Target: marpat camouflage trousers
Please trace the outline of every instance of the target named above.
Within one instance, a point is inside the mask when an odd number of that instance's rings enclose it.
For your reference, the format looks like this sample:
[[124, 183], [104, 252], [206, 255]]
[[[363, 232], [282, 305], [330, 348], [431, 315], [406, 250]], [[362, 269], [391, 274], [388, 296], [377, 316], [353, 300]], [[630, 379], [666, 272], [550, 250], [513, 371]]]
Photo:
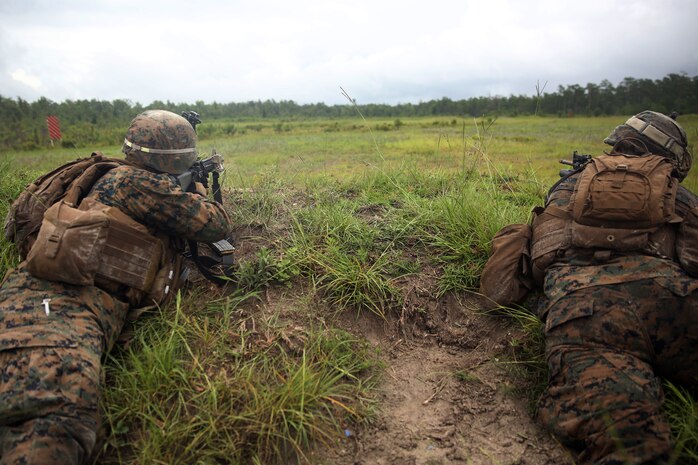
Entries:
[[94, 448], [99, 424], [99, 405], [101, 358], [121, 330], [128, 308], [127, 304], [117, 300], [98, 288], [66, 285], [34, 278], [21, 267], [7, 275], [0, 291], [0, 465], [66, 464], [79, 465], [88, 460]]
[[99, 358], [84, 350], [58, 347], [33, 347], [0, 351], [0, 464], [6, 465], [50, 464], [80, 464], [87, 460], [94, 446], [98, 427]]
[[629, 283], [591, 287], [575, 291], [557, 301], [550, 309], [546, 319], [546, 353], [549, 369], [549, 384], [539, 403], [539, 417], [546, 427], [566, 445], [581, 452], [579, 463], [615, 465], [668, 463], [672, 455], [672, 445], [669, 426], [661, 411], [663, 396], [660, 375], [688, 387], [695, 387], [698, 379], [698, 295], [678, 296], [649, 279]]

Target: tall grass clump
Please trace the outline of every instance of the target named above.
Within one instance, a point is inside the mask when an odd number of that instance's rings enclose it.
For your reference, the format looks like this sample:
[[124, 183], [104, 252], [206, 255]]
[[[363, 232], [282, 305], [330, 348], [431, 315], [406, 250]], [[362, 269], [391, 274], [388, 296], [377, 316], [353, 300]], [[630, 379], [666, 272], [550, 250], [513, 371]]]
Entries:
[[693, 465], [698, 464], [698, 405], [694, 397], [687, 390], [668, 381], [665, 381], [664, 386], [666, 397], [664, 405], [664, 412], [670, 423], [672, 432], [675, 442], [675, 451], [672, 463], [691, 464]]
[[238, 265], [235, 275], [235, 283], [240, 290], [251, 293], [256, 292], [268, 287], [273, 284], [287, 284], [300, 273], [298, 266], [289, 258], [281, 255], [273, 250], [266, 247], [262, 247], [257, 252], [254, 258], [242, 261]]
[[450, 291], [459, 291], [476, 288], [479, 281], [479, 277], [489, 256], [490, 242], [498, 230], [508, 224], [526, 222], [531, 207], [512, 202], [507, 191], [499, 191], [491, 178], [481, 178], [474, 181], [463, 183], [460, 189], [433, 200], [428, 207], [429, 214], [425, 216], [422, 225], [422, 233], [428, 245], [435, 249], [435, 260], [445, 268], [439, 287], [439, 293], [443, 294]]
[[[20, 170], [12, 163], [5, 161], [0, 164], [0, 220], [3, 224], [12, 203], [19, 195], [26, 186], [37, 177], [30, 173]], [[4, 276], [5, 272], [19, 264], [20, 258], [17, 250], [13, 244], [6, 241], [4, 237], [0, 239], [0, 276]]]
[[352, 423], [365, 421], [372, 413], [371, 397], [377, 366], [367, 345], [349, 334], [335, 329], [284, 325], [273, 319], [231, 325], [230, 317], [243, 299], [224, 299], [210, 303], [209, 311], [184, 310], [195, 306], [191, 296], [176, 303], [140, 325], [130, 348], [111, 356], [105, 368], [108, 383], [104, 393], [103, 407], [109, 433], [98, 457], [100, 463], [166, 463], [171, 464], [216, 463], [235, 464], [306, 463], [305, 450], [319, 442], [332, 443], [342, 436], [341, 428]]
[[332, 307], [338, 311], [352, 307], [358, 311], [368, 310], [384, 318], [387, 309], [396, 301], [398, 294], [397, 289], [393, 286], [391, 274], [392, 267], [385, 250], [376, 247], [379, 230], [355, 216], [356, 205], [351, 205], [345, 202], [340, 202], [333, 205], [326, 205], [299, 212], [294, 216], [294, 228], [288, 252], [292, 255], [305, 275], [310, 279]]
[[399, 293], [389, 276], [392, 269], [389, 256], [384, 253], [375, 258], [369, 258], [368, 254], [362, 253], [354, 255], [345, 253], [334, 242], [329, 242], [323, 252], [311, 255], [309, 259], [318, 273], [315, 279], [316, 284], [323, 293], [331, 306], [339, 310], [347, 308], [354, 308], [359, 311], [367, 310], [384, 318], [387, 310], [398, 303]]

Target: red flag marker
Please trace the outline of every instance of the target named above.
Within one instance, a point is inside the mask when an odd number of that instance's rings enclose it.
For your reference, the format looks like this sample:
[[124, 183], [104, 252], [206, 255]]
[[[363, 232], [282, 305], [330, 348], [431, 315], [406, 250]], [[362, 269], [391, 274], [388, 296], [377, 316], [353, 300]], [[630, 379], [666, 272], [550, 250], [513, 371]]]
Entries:
[[58, 118], [54, 115], [48, 115], [46, 119], [48, 128], [49, 134], [51, 141], [61, 139], [60, 126]]

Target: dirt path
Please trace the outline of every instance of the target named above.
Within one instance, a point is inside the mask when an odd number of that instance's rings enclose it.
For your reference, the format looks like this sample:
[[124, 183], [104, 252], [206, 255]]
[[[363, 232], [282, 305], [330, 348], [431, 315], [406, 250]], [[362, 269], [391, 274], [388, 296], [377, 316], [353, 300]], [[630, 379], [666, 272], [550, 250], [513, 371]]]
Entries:
[[347, 431], [349, 435], [338, 449], [317, 453], [315, 463], [344, 465], [421, 464], [430, 465], [454, 463], [481, 464], [573, 464], [567, 452], [535, 424], [527, 411], [527, 398], [520, 391], [521, 385], [504, 361], [513, 330], [509, 321], [478, 314], [478, 301], [457, 302], [452, 298], [437, 306], [439, 315], [427, 314], [425, 320], [426, 331], [421, 330], [421, 322], [410, 328], [411, 338], [407, 340], [369, 319], [351, 321], [348, 329], [362, 335], [381, 349], [387, 370], [381, 385], [380, 412], [374, 423], [362, 431]]

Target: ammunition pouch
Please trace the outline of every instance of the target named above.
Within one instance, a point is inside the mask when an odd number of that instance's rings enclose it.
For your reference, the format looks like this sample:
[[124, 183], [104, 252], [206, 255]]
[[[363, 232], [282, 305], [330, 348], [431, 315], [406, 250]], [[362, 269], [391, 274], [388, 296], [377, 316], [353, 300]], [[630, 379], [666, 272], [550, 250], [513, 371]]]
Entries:
[[37, 238], [28, 254], [26, 262], [27, 269], [34, 277], [76, 285], [89, 286], [94, 285], [94, 280], [99, 268], [100, 261], [107, 239], [110, 220], [105, 212], [99, 210], [81, 211], [64, 201], [59, 201], [46, 210]]
[[152, 286], [159, 267], [159, 261], [164, 252], [164, 247], [161, 241], [150, 234], [147, 228], [134, 220], [115, 207], [109, 207], [91, 198], [86, 198], [81, 203], [79, 209], [87, 211], [104, 211], [109, 219], [109, 225], [107, 239], [99, 260], [99, 268], [94, 280], [96, 284], [108, 282], [114, 282], [139, 291], [148, 291]]
[[119, 290], [127, 295], [132, 304], [136, 304], [145, 296], [149, 296], [147, 300], [162, 303], [173, 286], [179, 269], [176, 258], [168, 257], [166, 243], [163, 239], [151, 235], [146, 227], [135, 221], [115, 207], [110, 207], [90, 198], [85, 198], [77, 209], [64, 200], [56, 203], [46, 211], [37, 239], [27, 258], [27, 270], [38, 278], [75, 285], [90, 286], [95, 285], [111, 292]]

